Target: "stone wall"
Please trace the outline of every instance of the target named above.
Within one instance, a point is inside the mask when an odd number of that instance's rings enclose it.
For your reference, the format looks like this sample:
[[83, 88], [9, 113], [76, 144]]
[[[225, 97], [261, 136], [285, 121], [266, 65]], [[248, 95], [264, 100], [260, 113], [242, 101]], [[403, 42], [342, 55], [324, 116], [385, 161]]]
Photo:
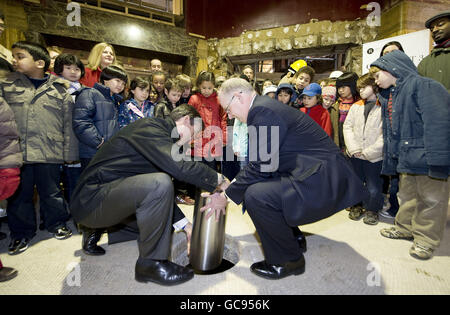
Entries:
[[66, 10], [66, 4], [49, 0], [45, 0], [45, 6], [37, 5], [26, 5], [25, 10], [27, 15], [28, 27], [27, 38], [37, 39], [38, 34], [48, 34], [89, 40], [99, 42], [107, 42], [112, 44], [183, 56], [187, 57], [187, 62], [184, 66], [184, 72], [194, 77], [198, 62], [197, 51], [198, 39], [187, 35], [184, 28], [133, 18], [89, 8], [81, 7], [81, 26], [69, 26], [66, 21], [67, 15], [71, 12]]

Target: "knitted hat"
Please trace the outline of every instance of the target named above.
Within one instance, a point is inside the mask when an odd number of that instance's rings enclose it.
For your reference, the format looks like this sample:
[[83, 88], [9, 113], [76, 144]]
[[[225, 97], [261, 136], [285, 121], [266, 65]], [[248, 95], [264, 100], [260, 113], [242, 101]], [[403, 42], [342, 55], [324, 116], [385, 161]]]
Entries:
[[449, 11], [445, 11], [438, 14], [430, 18], [425, 22], [425, 26], [426, 28], [430, 28], [431, 23], [436, 20], [443, 17], [449, 17], [450, 19], [450, 9]]
[[334, 101], [336, 98], [336, 91], [337, 93], [336, 87], [328, 85], [329, 86], [325, 86], [322, 90], [322, 96], [328, 96], [333, 98]]
[[340, 87], [346, 86], [349, 86], [351, 90], [352, 95], [354, 96], [358, 95], [358, 91], [357, 88], [356, 83], [358, 79], [359, 78], [357, 74], [353, 72], [346, 72], [336, 79], [336, 87], [337, 91]]
[[276, 85], [271, 85], [264, 88], [262, 96], [263, 95], [267, 95], [267, 94], [272, 92], [276, 93], [278, 88]]

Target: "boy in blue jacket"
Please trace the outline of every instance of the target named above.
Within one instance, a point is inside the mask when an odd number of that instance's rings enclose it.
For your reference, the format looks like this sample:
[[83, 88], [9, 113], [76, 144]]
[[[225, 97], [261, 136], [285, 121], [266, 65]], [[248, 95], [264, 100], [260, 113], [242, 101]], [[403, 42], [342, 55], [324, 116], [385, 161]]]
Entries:
[[430, 259], [434, 251], [439, 245], [445, 229], [449, 196], [449, 187], [447, 182], [449, 174], [450, 156], [449, 140], [450, 132], [449, 116], [450, 98], [449, 94], [442, 84], [429, 78], [421, 77], [411, 59], [401, 51], [393, 51], [372, 63], [370, 71], [374, 76], [377, 84], [381, 89], [379, 98], [382, 105], [383, 133], [384, 142], [382, 174], [393, 175], [397, 172], [401, 174], [399, 196], [401, 200], [401, 205], [395, 220], [395, 227], [384, 229], [380, 231], [383, 236], [394, 239], [407, 239], [415, 241], [409, 252], [412, 257], [420, 259]]

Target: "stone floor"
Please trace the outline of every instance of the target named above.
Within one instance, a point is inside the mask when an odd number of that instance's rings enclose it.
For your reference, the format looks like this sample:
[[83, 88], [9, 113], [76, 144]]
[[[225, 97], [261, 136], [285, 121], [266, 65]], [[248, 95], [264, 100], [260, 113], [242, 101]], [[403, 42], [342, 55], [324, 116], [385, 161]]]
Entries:
[[[65, 295], [90, 294], [147, 294], [151, 295], [166, 294], [180, 295], [184, 294], [203, 295], [282, 295], [317, 294], [450, 294], [450, 220], [447, 221], [446, 233], [441, 245], [430, 261], [419, 261], [409, 256], [411, 242], [385, 239], [379, 233], [379, 229], [391, 226], [393, 222], [384, 219], [376, 226], [369, 226], [360, 221], [348, 220], [348, 212], [342, 211], [329, 218], [300, 228], [307, 234], [308, 250], [306, 254], [306, 271], [303, 275], [290, 277], [280, 280], [266, 280], [258, 277], [250, 272], [249, 268], [252, 263], [263, 259], [263, 254], [253, 225], [247, 214], [243, 215], [239, 207], [232, 205], [228, 209], [226, 230], [228, 239], [227, 246], [232, 242], [238, 255], [238, 261], [234, 267], [222, 273], [211, 275], [196, 275], [193, 280], [178, 286], [165, 287], [154, 284], [142, 284], [134, 281], [134, 266], [138, 253], [135, 241], [107, 246], [107, 235], [100, 242], [107, 252], [105, 256], [97, 257], [86, 256], [80, 249], [81, 235], [75, 233], [71, 238], [61, 241], [52, 238], [48, 232], [42, 231], [32, 240], [31, 247], [20, 255], [10, 257], [7, 253], [8, 239], [0, 241], [0, 257], [5, 266], [10, 266], [19, 270], [19, 275], [13, 280], [0, 284], [0, 295], [19, 294], [42, 294]], [[174, 235], [173, 246], [182, 247], [181, 256], [186, 245], [184, 233]], [[182, 207], [188, 218], [192, 218], [193, 207], [186, 206]], [[2, 224], [1, 231], [7, 232], [7, 224]]]

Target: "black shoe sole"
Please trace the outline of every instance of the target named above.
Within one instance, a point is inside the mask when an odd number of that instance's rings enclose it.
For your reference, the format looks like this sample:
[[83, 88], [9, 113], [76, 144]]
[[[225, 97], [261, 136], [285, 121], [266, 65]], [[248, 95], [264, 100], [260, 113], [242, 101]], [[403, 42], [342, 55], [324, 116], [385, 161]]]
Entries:
[[285, 275], [281, 276], [277, 276], [271, 277], [273, 276], [268, 276], [265, 274], [261, 274], [256, 271], [251, 269], [251, 272], [260, 277], [270, 280], [277, 280], [285, 278], [292, 275], [296, 275], [295, 276], [303, 274], [305, 271], [305, 266], [302, 267], [302, 268], [295, 270]]
[[135, 274], [135, 280], [140, 283], [146, 283], [150, 282], [165, 286], [172, 286], [176, 285], [181, 284], [190, 280], [194, 277], [194, 273], [191, 274], [193, 275], [189, 275], [189, 277], [172, 282], [167, 282], [155, 279], [150, 278], [148, 277], [142, 276]]
[[106, 250], [105, 252], [91, 252], [84, 249], [82, 249], [83, 253], [90, 256], [101, 256], [106, 254]]
[[8, 275], [2, 278], [0, 278], [0, 282], [5, 282], [13, 279], [18, 275], [18, 271], [16, 269], [15, 271]]

